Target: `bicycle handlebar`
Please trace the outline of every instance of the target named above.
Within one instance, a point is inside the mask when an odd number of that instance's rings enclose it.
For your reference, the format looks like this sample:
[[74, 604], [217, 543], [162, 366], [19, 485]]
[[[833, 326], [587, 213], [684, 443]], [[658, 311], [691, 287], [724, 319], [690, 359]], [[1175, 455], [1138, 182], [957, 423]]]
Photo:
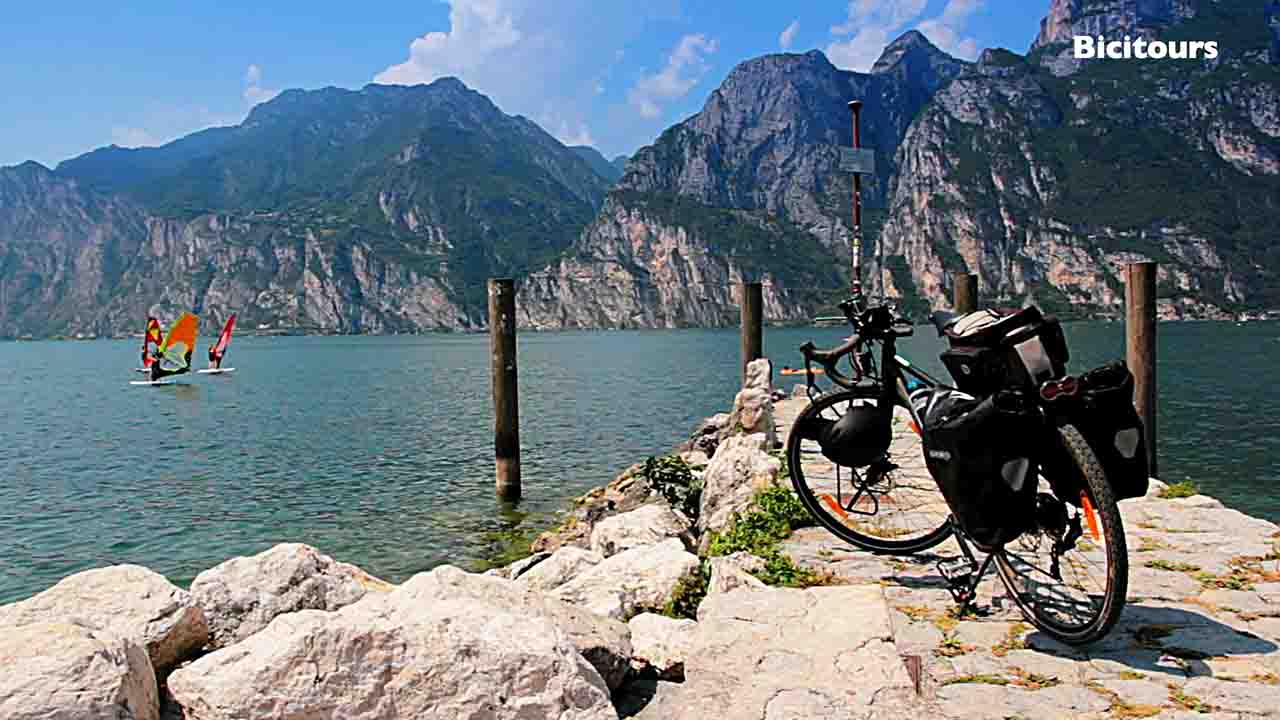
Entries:
[[856, 350], [863, 343], [860, 334], [855, 334], [840, 346], [827, 350], [818, 350], [811, 341], [805, 343], [799, 348], [805, 357], [807, 378], [812, 383], [813, 375], [811, 368], [811, 362], [817, 362], [822, 365], [825, 373], [833, 382], [847, 388], [852, 387], [856, 382], [858, 378], [850, 378], [839, 371], [837, 364], [841, 358]]
[[841, 358], [858, 350], [864, 341], [877, 339], [891, 341], [896, 338], [910, 336], [914, 331], [911, 325], [899, 317], [894, 317], [892, 312], [887, 306], [878, 306], [871, 308], [860, 308], [857, 302], [860, 298], [851, 298], [839, 304], [856, 332], [842, 344], [833, 348], [824, 350], [816, 348], [811, 341], [803, 344], [800, 349], [805, 359], [807, 379], [812, 386], [813, 381], [812, 362], [818, 362], [832, 381], [841, 386], [851, 389], [861, 378], [863, 370], [856, 361], [852, 365], [856, 376], [851, 378], [840, 372], [837, 365]]

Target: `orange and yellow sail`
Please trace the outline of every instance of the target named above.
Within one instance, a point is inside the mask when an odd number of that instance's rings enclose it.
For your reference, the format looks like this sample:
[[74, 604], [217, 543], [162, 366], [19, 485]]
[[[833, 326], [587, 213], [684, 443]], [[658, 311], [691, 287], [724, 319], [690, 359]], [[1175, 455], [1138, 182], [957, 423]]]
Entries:
[[159, 352], [167, 363], [178, 368], [190, 368], [190, 360], [195, 348], [198, 329], [198, 318], [190, 313], [185, 313], [175, 322], [159, 347]]
[[153, 317], [148, 317], [146, 329], [144, 335], [142, 351], [144, 368], [149, 368], [154, 360], [150, 351], [152, 346], [159, 348], [162, 342], [162, 331], [159, 321]]

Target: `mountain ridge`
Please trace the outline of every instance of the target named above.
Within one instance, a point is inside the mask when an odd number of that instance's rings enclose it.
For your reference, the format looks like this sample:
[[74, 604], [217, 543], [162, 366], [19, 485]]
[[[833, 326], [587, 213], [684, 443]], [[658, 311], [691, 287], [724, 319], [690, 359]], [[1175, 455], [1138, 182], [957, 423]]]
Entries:
[[[69, 160], [47, 175], [6, 172], [10, 186], [20, 181], [63, 207], [40, 214], [30, 192], [13, 189], [0, 199], [0, 297], [40, 297], [35, 305], [7, 301], [0, 319], [0, 336], [78, 331], [109, 334], [130, 329], [140, 316], [192, 309], [222, 317], [237, 309], [252, 324], [316, 327], [341, 332], [378, 332], [473, 328], [485, 324], [484, 278], [518, 272], [557, 256], [595, 214], [609, 185], [582, 159], [525, 117], [508, 115], [454, 78], [415, 87], [368, 85], [360, 90], [287, 91], [253, 109], [240, 126], [213, 129], [151, 149], [104, 148]], [[129, 221], [96, 228], [90, 210], [116, 209]], [[80, 215], [87, 231], [69, 234], [66, 218]], [[76, 312], [51, 309], [65, 301], [81, 303]], [[115, 227], [129, 228], [128, 240], [116, 237]]]

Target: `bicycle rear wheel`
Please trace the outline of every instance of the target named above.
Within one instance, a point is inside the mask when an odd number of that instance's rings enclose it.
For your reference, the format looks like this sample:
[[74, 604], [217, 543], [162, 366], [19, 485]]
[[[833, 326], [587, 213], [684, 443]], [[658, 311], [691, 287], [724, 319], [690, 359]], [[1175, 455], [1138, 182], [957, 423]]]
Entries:
[[821, 396], [797, 417], [787, 440], [787, 461], [794, 488], [810, 514], [825, 528], [846, 542], [868, 550], [890, 554], [909, 554], [923, 551], [940, 543], [951, 535], [950, 510], [924, 465], [918, 446], [911, 457], [902, 459], [906, 468], [893, 465], [891, 456], [869, 466], [849, 467], [838, 465], [822, 455], [817, 442], [796, 431], [815, 419], [838, 420], [856, 403], [877, 399], [878, 390], [869, 389], [841, 391]]
[[[1075, 645], [1088, 643], [1103, 637], [1117, 623], [1126, 599], [1128, 572], [1127, 548], [1120, 514], [1102, 466], [1079, 431], [1069, 424], [1059, 428], [1063, 452], [1060, 461], [1074, 468], [1075, 476], [1053, 486], [1042, 478], [1037, 503], [1037, 530], [1004, 545], [995, 552], [996, 566], [1012, 598], [1036, 627], [1062, 642]], [[1077, 498], [1060, 498], [1059, 493], [1079, 493]]]

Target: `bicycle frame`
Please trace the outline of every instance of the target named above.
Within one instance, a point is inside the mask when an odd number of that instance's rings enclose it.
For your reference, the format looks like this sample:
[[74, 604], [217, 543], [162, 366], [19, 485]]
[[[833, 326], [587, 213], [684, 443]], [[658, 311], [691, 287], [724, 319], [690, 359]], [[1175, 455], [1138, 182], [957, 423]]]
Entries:
[[[893, 405], [894, 401], [906, 408], [917, 428], [924, 428], [923, 421], [910, 401], [906, 378], [913, 378], [928, 388], [943, 386], [943, 382], [915, 366], [907, 359], [897, 354], [895, 333], [889, 332], [877, 339], [864, 339], [852, 307], [844, 307], [856, 334], [836, 350], [818, 354], [802, 349], [805, 355], [808, 395], [813, 401], [816, 379], [811, 366], [815, 359], [826, 367], [829, 379], [838, 386], [849, 390], [879, 388], [879, 401]], [[949, 592], [962, 609], [970, 605], [976, 597], [978, 586], [992, 566], [994, 552], [988, 552], [982, 562], [978, 561], [955, 517], [951, 516], [949, 523], [963, 556], [950, 566], [944, 561], [937, 562], [938, 571], [947, 582]], [[836, 362], [848, 356], [855, 378], [846, 378], [835, 369]], [[881, 343], [879, 367], [868, 366], [872, 356], [867, 348], [877, 342]]]

